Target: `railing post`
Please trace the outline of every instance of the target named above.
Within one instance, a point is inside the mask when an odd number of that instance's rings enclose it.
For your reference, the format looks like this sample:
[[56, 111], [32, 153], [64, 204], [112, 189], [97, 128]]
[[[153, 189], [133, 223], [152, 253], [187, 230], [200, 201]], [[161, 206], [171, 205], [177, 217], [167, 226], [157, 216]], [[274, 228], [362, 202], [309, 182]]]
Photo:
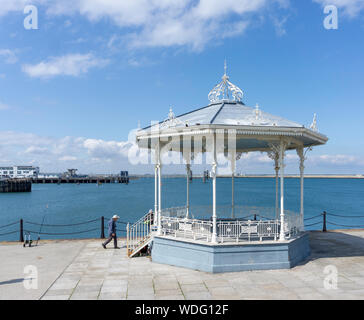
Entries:
[[129, 224], [128, 222], [126, 229], [127, 233], [126, 231], [127, 235], [127, 245], [126, 243], [127, 249], [127, 254], [129, 257]]
[[105, 238], [104, 229], [104, 216], [102, 216], [101, 219], [101, 233], [100, 238], [103, 239]]
[[323, 227], [322, 232], [327, 232], [326, 223], [326, 214], [327, 214], [325, 210], [323, 213]]
[[24, 242], [23, 226], [23, 219], [20, 219], [20, 235], [19, 240], [20, 242]]

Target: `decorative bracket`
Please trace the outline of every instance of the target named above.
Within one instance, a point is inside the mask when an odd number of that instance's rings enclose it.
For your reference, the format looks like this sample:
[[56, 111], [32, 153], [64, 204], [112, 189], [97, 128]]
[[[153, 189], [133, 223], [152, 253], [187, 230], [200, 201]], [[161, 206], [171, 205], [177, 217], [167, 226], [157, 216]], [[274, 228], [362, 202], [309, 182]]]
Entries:
[[307, 159], [307, 156], [306, 156], [309, 151], [312, 151], [312, 147], [309, 147], [305, 149], [302, 145], [302, 147], [296, 149], [297, 154], [300, 160], [300, 170], [304, 170], [304, 163]]

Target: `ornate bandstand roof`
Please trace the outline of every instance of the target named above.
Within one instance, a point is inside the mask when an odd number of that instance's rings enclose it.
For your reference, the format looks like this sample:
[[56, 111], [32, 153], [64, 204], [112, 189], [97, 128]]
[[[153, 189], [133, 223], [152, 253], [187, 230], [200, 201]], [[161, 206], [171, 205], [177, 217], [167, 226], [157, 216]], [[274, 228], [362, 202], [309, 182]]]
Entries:
[[292, 146], [287, 148], [294, 148], [299, 145], [308, 147], [327, 143], [328, 138], [318, 132], [317, 125], [316, 114], [310, 128], [307, 128], [303, 125], [266, 112], [261, 109], [258, 104], [254, 107], [246, 106], [242, 101], [244, 94], [242, 90], [231, 82], [226, 72], [226, 62], [225, 64], [225, 72], [220, 83], [215, 86], [210, 92], [208, 96], [210, 103], [206, 106], [186, 113], [178, 116], [174, 115], [172, 108], [170, 108], [168, 118], [156, 124], [138, 131], [136, 137], [138, 142], [147, 139], [161, 137], [165, 138], [178, 135], [182, 136], [207, 135], [217, 131], [217, 129], [235, 129], [237, 134], [237, 149], [249, 151], [250, 150], [264, 150], [269, 149], [269, 144], [272, 140], [276, 140], [280, 137], [291, 137]]

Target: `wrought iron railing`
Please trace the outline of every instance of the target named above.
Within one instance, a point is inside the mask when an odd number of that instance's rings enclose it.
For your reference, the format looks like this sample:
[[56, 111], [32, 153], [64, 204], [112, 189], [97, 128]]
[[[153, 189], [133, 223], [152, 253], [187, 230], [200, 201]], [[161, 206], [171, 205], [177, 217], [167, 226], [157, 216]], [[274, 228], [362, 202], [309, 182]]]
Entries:
[[224, 221], [217, 224], [217, 235], [221, 242], [234, 241], [238, 242], [243, 241], [250, 241], [277, 240], [279, 236], [280, 228], [280, 224], [277, 220], [265, 221], [261, 220], [259, 221], [244, 221], [226, 222]]
[[212, 222], [210, 221], [199, 220], [174, 217], [161, 216], [161, 229], [163, 235], [171, 235], [175, 237], [190, 239], [199, 240], [203, 240], [210, 241], [212, 234]]
[[[238, 206], [234, 207], [234, 216], [224, 215], [224, 213], [231, 212], [231, 206], [217, 206], [217, 238], [219, 242], [229, 242], [275, 240], [279, 239], [281, 225], [280, 218], [276, 219], [276, 210], [272, 208]], [[193, 206], [189, 208], [189, 218], [187, 218], [187, 207], [170, 208], [164, 209], [161, 216], [161, 229], [163, 235], [171, 235], [175, 237], [199, 240], [210, 241], [212, 237], [212, 231], [213, 227], [211, 215], [212, 210], [211, 206]], [[299, 232], [303, 231], [303, 222], [301, 216], [294, 212], [286, 210], [285, 214], [284, 233], [287, 239], [297, 235]]]
[[154, 213], [148, 213], [138, 220], [138, 221], [131, 225], [127, 224], [127, 250], [128, 256], [132, 256], [137, 253], [141, 249], [142, 249], [149, 240], [151, 240], [153, 227], [154, 223]]
[[[275, 208], [269, 207], [249, 206], [245, 206], [237, 205], [233, 207], [230, 205], [218, 205], [216, 208], [217, 216], [225, 219], [229, 218], [234, 219], [236, 218], [249, 220], [255, 218], [263, 220], [273, 220], [280, 219], [280, 212], [277, 213]], [[194, 219], [209, 219], [212, 214], [212, 205], [202, 205], [200, 206], [189, 206], [189, 218]], [[179, 217], [183, 218], [187, 216], [187, 206], [180, 207], [166, 208], [162, 210], [162, 216]], [[297, 215], [297, 213], [288, 210], [284, 210], [287, 215]]]

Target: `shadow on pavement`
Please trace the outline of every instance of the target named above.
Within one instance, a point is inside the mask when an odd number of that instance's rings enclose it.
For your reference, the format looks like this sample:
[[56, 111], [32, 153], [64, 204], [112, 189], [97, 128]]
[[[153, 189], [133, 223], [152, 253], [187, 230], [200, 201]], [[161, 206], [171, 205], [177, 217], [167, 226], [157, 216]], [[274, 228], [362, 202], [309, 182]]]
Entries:
[[310, 240], [311, 255], [308, 260], [313, 260], [323, 258], [348, 257], [364, 256], [364, 238], [351, 234], [338, 231], [332, 232], [311, 231], [309, 234]]
[[14, 279], [1, 282], [0, 281], [0, 286], [3, 285], [12, 284], [22, 282], [24, 281], [24, 278], [20, 278], [18, 279]]

